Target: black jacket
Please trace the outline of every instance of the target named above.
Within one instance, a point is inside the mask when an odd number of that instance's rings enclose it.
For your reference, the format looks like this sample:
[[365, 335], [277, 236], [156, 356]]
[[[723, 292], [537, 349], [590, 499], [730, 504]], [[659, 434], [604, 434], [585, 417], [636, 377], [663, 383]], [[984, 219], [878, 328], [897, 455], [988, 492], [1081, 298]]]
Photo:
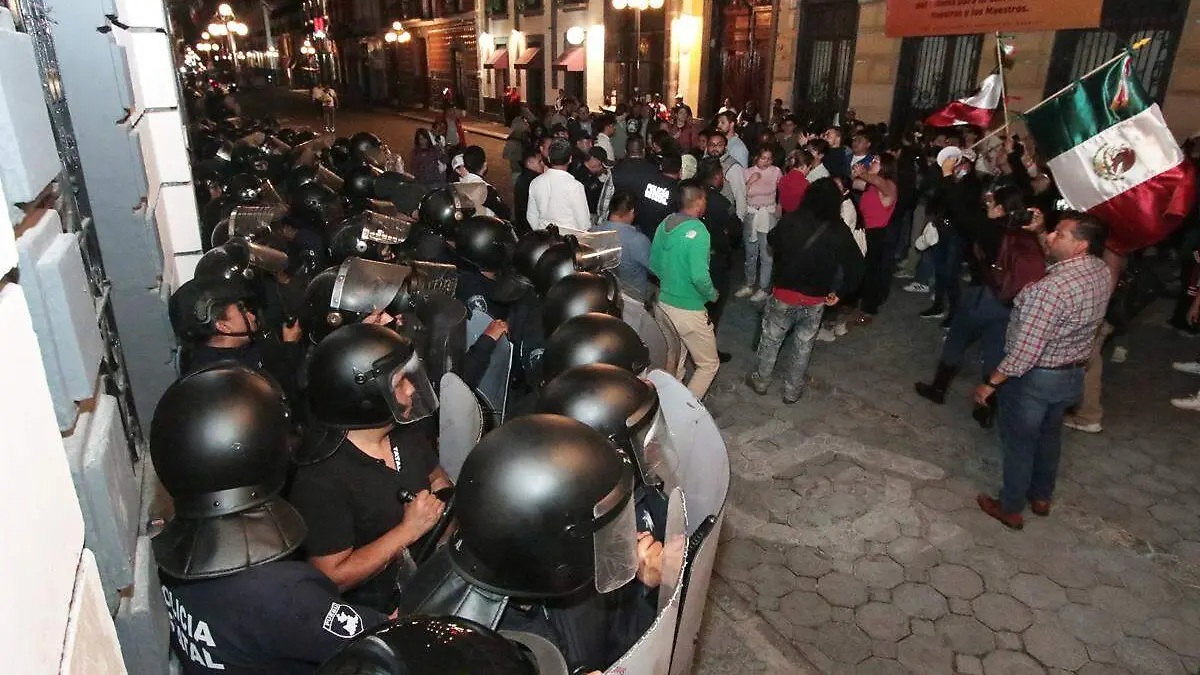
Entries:
[[514, 182], [514, 197], [513, 224], [518, 236], [528, 233], [531, 229], [526, 217], [529, 198], [530, 185], [533, 179], [540, 175], [523, 167]]
[[731, 239], [731, 231], [740, 233], [742, 225], [738, 220], [732, 203], [717, 190], [710, 187], [707, 192], [707, 210], [702, 220], [710, 234], [710, 272], [715, 284], [718, 276], [725, 277], [730, 269], [732, 252]]
[[[861, 280], [865, 267], [863, 256], [848, 227], [841, 221], [823, 222], [803, 208], [798, 211], [785, 215], [767, 236], [775, 261], [772, 283], [774, 287], [795, 291], [811, 296], [820, 297], [836, 291], [856, 288]], [[834, 287], [840, 271], [841, 277], [840, 289]]]

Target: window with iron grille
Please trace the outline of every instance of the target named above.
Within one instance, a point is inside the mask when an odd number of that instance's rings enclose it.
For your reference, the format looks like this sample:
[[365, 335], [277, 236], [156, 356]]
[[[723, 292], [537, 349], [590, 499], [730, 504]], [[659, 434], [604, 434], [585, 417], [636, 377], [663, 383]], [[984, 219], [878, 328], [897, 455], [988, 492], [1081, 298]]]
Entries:
[[858, 25], [859, 4], [852, 0], [836, 0], [832, 2], [807, 2], [802, 5], [802, 11], [796, 79], [796, 99], [792, 109], [806, 122], [822, 125], [830, 123], [835, 114], [845, 111], [848, 105]]
[[1049, 96], [1113, 57], [1128, 46], [1144, 38], [1150, 38], [1151, 42], [1134, 53], [1133, 69], [1152, 98], [1161, 104], [1166, 95], [1174, 57], [1182, 32], [1190, 0], [1105, 0], [1102, 11], [1101, 27], [1094, 29], [1066, 30], [1057, 32], [1046, 82], [1045, 95]]
[[968, 96], [978, 88], [978, 72], [984, 37], [980, 34], [967, 35], [906, 38], [902, 44], [893, 103], [891, 125], [893, 130], [902, 130], [924, 119], [931, 113], [955, 99]]

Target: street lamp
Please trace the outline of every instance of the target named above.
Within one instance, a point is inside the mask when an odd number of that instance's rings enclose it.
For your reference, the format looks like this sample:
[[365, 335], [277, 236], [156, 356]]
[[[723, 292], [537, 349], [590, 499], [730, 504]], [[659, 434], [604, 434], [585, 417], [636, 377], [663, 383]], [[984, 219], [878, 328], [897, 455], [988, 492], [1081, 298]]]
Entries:
[[394, 21], [391, 26], [391, 30], [385, 33], [383, 37], [386, 43], [395, 44], [403, 44], [411, 41], [412, 37], [410, 33], [404, 29], [400, 21]]
[[238, 65], [239, 55], [235, 36], [245, 37], [248, 33], [248, 26], [236, 20], [231, 6], [225, 2], [218, 6], [217, 13], [217, 20], [209, 24], [205, 38], [209, 35], [217, 37], [227, 37], [231, 54], [235, 76], [239, 73]]
[[663, 8], [665, 0], [611, 0], [613, 8], [618, 11], [631, 10], [635, 12], [635, 63], [634, 74], [635, 90], [640, 91], [641, 22], [642, 12], [651, 9], [657, 10]]

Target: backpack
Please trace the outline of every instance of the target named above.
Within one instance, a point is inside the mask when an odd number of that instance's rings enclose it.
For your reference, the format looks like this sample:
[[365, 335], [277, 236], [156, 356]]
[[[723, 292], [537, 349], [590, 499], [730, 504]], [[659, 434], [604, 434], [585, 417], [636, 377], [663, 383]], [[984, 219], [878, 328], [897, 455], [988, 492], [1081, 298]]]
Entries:
[[985, 273], [985, 281], [994, 292], [998, 300], [1004, 304], [1011, 304], [1019, 292], [1028, 285], [1042, 279], [1046, 273], [1045, 256], [1036, 234], [1022, 229], [1010, 229], [1004, 233], [996, 259]]

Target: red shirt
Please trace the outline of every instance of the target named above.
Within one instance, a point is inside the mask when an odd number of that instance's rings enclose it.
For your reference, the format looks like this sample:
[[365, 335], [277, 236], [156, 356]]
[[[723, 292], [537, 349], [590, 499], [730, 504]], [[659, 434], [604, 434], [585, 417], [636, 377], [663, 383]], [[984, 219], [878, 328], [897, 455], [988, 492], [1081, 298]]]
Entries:
[[797, 210], [802, 202], [809, 186], [809, 182], [805, 174], [798, 170], [793, 170], [788, 172], [783, 176], [778, 185], [778, 195], [779, 203], [784, 214]]
[[772, 293], [775, 298], [786, 304], [794, 306], [814, 306], [823, 304], [826, 301], [824, 297], [806, 295], [797, 291], [776, 287]]

